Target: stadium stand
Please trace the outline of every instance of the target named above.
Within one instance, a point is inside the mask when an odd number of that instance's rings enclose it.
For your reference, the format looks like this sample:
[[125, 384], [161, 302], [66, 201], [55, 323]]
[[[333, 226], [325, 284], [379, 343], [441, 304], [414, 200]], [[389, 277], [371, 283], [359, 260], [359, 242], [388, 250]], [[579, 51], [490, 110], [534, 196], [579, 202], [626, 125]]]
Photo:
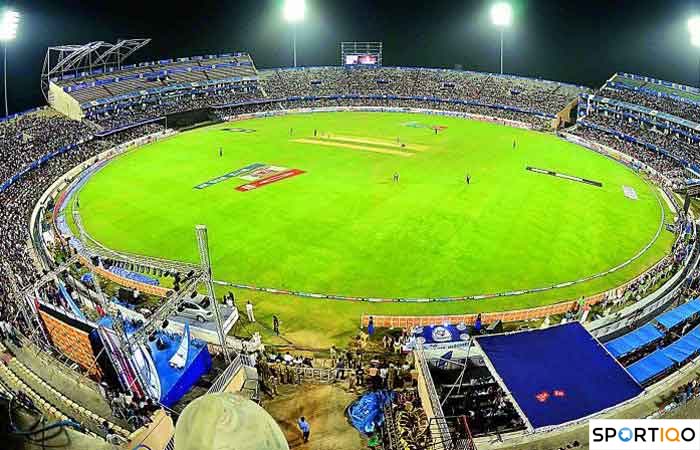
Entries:
[[101, 70], [79, 76], [66, 76], [52, 81], [68, 93], [84, 107], [89, 107], [91, 102], [99, 101], [103, 103], [132, 94], [141, 95], [140, 91], [151, 91], [166, 87], [190, 87], [194, 84], [215, 81], [231, 80], [235, 78], [255, 77], [256, 73], [252, 60], [247, 53], [235, 53], [237, 54], [213, 55], [201, 57], [181, 58], [175, 60], [169, 59], [136, 65], [126, 66], [119, 70], [113, 70], [105, 73]]
[[[588, 140], [611, 146], [654, 168], [677, 186], [684, 182], [692, 169], [698, 172], [700, 128], [696, 123], [699, 94], [691, 89], [619, 73], [595, 94], [586, 88], [542, 80], [465, 71], [412, 68], [357, 68], [325, 67], [258, 71], [247, 53], [185, 58], [122, 67], [118, 70], [75, 75], [52, 81], [80, 104], [86, 120], [74, 121], [49, 108], [18, 115], [0, 122], [0, 153], [4, 161], [0, 169], [0, 279], [0, 298], [9, 297], [10, 276], [19, 287], [28, 287], [41, 276], [29, 247], [29, 216], [43, 192], [70, 169], [119, 144], [166, 129], [165, 116], [195, 110], [207, 110], [213, 119], [224, 120], [232, 115], [302, 108], [354, 106], [430, 109], [495, 117], [545, 128], [558, 112], [578, 99], [579, 124], [573, 132]], [[607, 351], [625, 366], [636, 382], [647, 386], [686, 362], [700, 351], [700, 330], [697, 326], [700, 301], [695, 300], [661, 315], [653, 322], [605, 344]], [[0, 372], [0, 379], [18, 389], [26, 389], [58, 417], [73, 417], [98, 434], [102, 417], [75, 404], [17, 360]], [[639, 298], [686, 255], [689, 247], [681, 243], [656, 271], [628, 288], [628, 298]], [[14, 303], [0, 303], [0, 316], [19, 334], [32, 335], [31, 325], [19, 319]], [[113, 268], [122, 275], [155, 284], [155, 280], [125, 269]], [[501, 421], [511, 423], [517, 416], [510, 405]], [[120, 436], [127, 433], [124, 416], [116, 416]], [[502, 405], [503, 395], [495, 388], [488, 393]], [[60, 301], [57, 295], [48, 301]]]

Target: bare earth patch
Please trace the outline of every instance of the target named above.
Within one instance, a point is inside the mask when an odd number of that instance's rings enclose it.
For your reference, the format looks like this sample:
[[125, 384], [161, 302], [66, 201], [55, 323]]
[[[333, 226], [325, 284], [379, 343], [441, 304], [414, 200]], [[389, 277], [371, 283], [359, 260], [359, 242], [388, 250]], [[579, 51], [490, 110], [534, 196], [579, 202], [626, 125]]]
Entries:
[[[275, 399], [263, 401], [263, 406], [279, 424], [289, 443], [291, 449], [326, 450], [358, 450], [366, 447], [365, 442], [359, 432], [350, 425], [345, 416], [345, 410], [350, 403], [356, 399], [355, 395], [347, 392], [338, 385], [320, 385], [304, 384], [299, 386], [285, 385], [279, 386], [279, 394]], [[301, 433], [297, 426], [297, 420], [304, 415], [311, 425], [310, 441], [304, 445]]]

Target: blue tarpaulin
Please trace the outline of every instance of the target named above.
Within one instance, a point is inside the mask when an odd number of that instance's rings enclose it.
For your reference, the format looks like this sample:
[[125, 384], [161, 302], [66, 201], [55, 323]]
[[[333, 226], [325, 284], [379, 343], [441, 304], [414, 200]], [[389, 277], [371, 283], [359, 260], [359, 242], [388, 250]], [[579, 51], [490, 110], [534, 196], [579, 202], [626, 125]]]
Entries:
[[[680, 363], [684, 362], [696, 354], [700, 349], [700, 338], [694, 334], [690, 333], [682, 337], [677, 341], [663, 349], [663, 354], [673, 361]], [[692, 331], [700, 330], [700, 327], [699, 327]]]
[[580, 323], [575, 322], [545, 329], [476, 338], [483, 352], [534, 429], [553, 426], [584, 418], [635, 397], [642, 392], [642, 388]]
[[616, 358], [620, 358], [662, 339], [664, 334], [651, 324], [647, 324], [642, 327], [609, 342], [605, 346], [608, 351]]
[[674, 362], [664, 354], [664, 349], [660, 349], [631, 365], [626, 369], [638, 383], [643, 384], [668, 370], [674, 366]]
[[684, 322], [696, 314], [700, 312], [700, 299], [694, 299], [657, 317], [657, 322], [667, 329], [670, 329]]
[[376, 391], [365, 394], [348, 408], [348, 415], [353, 426], [362, 433], [369, 434], [373, 433], [384, 421], [384, 406], [391, 402], [394, 394], [390, 391]]

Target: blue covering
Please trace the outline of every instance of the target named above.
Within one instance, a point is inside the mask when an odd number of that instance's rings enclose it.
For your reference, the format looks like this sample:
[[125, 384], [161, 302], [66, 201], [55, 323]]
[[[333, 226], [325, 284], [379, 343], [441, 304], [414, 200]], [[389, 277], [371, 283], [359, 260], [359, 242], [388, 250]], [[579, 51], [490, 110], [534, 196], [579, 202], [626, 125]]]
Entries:
[[674, 362], [664, 354], [664, 349], [660, 349], [631, 365], [626, 369], [638, 383], [643, 384], [663, 373], [674, 366]]
[[[695, 355], [700, 349], [700, 337], [691, 332], [681, 338], [662, 350], [663, 354], [670, 359], [679, 363], [683, 363]], [[696, 332], [700, 329], [700, 327], [696, 327], [693, 331]]]
[[[178, 350], [181, 341], [185, 336], [168, 333], [161, 330], [156, 333], [158, 337], [165, 345], [161, 351], [157, 345], [157, 340], [147, 341], [146, 345], [153, 360], [161, 385], [161, 394], [160, 403], [168, 407], [172, 407], [178, 401], [197, 383], [202, 376], [211, 370], [212, 362], [211, 355], [205, 342], [197, 339], [191, 339], [186, 365], [181, 369], [177, 369], [170, 366], [169, 361]], [[131, 321], [125, 319], [124, 324], [125, 332], [129, 336], [137, 330], [139, 326]], [[105, 316], [100, 320], [99, 325], [112, 328], [113, 319], [109, 316]]]
[[113, 273], [118, 276], [145, 284], [156, 286], [160, 284], [159, 280], [140, 273], [131, 271], [118, 267], [110, 267], [109, 271]]
[[662, 339], [664, 334], [651, 324], [647, 324], [642, 327], [609, 342], [605, 346], [608, 351], [616, 358], [620, 358], [636, 351]]
[[589, 416], [637, 396], [642, 392], [642, 388], [590, 334], [579, 322], [544, 329], [510, 334], [476, 337], [477, 341], [534, 429], [562, 424]]
[[378, 426], [382, 424], [384, 420], [384, 414], [383, 412], [384, 406], [392, 401], [393, 393], [389, 391], [376, 391], [365, 394], [348, 408], [348, 415], [353, 426], [362, 433], [369, 434], [374, 432]]
[[657, 317], [657, 322], [667, 329], [670, 329], [684, 322], [699, 312], [700, 312], [700, 299], [695, 299], [680, 306]]

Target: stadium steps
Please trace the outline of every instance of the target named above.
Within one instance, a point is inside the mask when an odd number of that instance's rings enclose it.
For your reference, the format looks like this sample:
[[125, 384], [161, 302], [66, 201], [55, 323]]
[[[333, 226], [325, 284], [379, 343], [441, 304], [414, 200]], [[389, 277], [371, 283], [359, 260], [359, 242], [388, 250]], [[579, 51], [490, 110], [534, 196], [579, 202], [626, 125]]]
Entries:
[[56, 361], [54, 357], [48, 356], [44, 351], [40, 350], [29, 341], [23, 341], [22, 347], [18, 348], [9, 342], [5, 344], [18, 362], [37, 375], [55, 389], [71, 398], [80, 399], [82, 404], [99, 415], [107, 417], [111, 414], [111, 407], [103, 397], [99, 385], [91, 379]]
[[[11, 387], [28, 395], [39, 409], [57, 420], [64, 420], [72, 418], [81, 424], [92, 433], [99, 435], [102, 422], [107, 420], [115, 433], [125, 438], [129, 435], [129, 431], [114, 423], [83, 407], [56, 390], [25, 366], [17, 359], [13, 357], [8, 364], [0, 364], [0, 379]], [[0, 351], [6, 352], [7, 348], [0, 342]]]

